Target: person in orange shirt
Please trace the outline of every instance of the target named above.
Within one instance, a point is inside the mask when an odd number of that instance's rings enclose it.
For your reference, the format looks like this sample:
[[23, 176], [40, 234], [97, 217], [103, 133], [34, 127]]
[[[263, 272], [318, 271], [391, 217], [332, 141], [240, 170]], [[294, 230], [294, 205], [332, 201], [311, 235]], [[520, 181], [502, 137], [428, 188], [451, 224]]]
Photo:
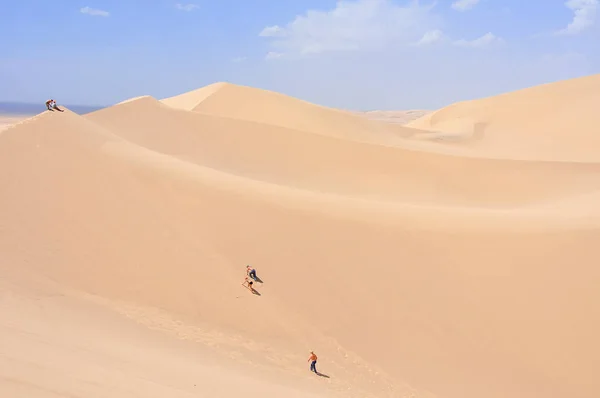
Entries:
[[318, 373], [316, 369], [317, 356], [316, 355], [312, 350], [310, 353], [311, 354], [308, 360], [308, 361], [312, 361], [310, 366], [310, 370], [318, 374]]

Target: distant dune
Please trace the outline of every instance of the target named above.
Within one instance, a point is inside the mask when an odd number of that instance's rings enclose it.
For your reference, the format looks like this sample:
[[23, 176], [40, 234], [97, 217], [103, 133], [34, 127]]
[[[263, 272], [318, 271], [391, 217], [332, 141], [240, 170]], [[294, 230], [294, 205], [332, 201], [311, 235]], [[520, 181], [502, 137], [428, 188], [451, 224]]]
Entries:
[[478, 153], [494, 156], [527, 158], [534, 157], [539, 159], [577, 161], [600, 161], [600, 153], [597, 149], [600, 145], [600, 136], [597, 132], [600, 121], [600, 113], [596, 112], [598, 95], [600, 88], [600, 74], [529, 88], [493, 97], [453, 104], [407, 124], [410, 127], [444, 133], [446, 137], [452, 136], [463, 144], [477, 149]]
[[278, 93], [245, 86], [240, 86], [228, 83], [216, 83], [194, 91], [162, 100], [163, 103], [175, 109], [186, 110], [209, 115], [266, 124], [311, 133], [362, 140], [384, 140], [393, 141], [395, 126], [384, 123], [375, 123], [363, 117], [344, 111], [317, 105]]
[[[92, 396], [131, 397], [236, 397], [595, 398], [600, 396], [598, 369], [600, 321], [599, 311], [600, 164], [595, 150], [599, 76], [589, 76], [447, 107], [406, 124], [324, 107], [272, 92], [222, 82], [163, 100], [144, 95], [82, 116], [72, 112], [44, 112], [0, 132], [0, 342], [0, 396], [22, 397]], [[256, 295], [242, 285], [247, 263], [257, 268]], [[308, 355], [315, 350], [320, 377], [309, 372]]]
[[375, 120], [398, 124], [405, 125], [432, 112], [428, 110], [419, 110], [397, 111], [384, 111], [376, 110], [374, 111], [355, 112], [356, 114], [364, 116], [370, 119]]

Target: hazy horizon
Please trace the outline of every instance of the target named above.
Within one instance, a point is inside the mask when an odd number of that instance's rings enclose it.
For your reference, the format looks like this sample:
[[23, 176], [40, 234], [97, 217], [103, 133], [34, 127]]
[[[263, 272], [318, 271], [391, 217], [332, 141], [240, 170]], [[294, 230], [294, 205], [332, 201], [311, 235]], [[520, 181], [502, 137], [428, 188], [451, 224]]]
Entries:
[[[44, 103], [38, 104], [39, 103], [11, 102], [0, 101], [0, 114], [9, 115], [33, 115], [44, 112], [46, 108]], [[72, 111], [78, 114], [83, 114], [102, 109], [111, 105], [100, 106], [96, 106], [72, 104], [59, 104], [59, 106], [64, 106], [68, 108]]]

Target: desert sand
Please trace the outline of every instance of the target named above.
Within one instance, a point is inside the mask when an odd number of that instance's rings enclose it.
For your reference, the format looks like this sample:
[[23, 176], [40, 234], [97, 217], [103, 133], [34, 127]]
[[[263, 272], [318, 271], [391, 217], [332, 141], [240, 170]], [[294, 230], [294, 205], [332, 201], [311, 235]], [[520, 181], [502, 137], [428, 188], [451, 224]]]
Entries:
[[355, 113], [363, 116], [368, 118], [368, 119], [403, 125], [406, 125], [431, 113], [431, 111], [427, 110], [423, 110], [418, 109], [414, 110], [398, 111], [382, 110], [378, 110], [354, 112]]
[[[163, 100], [144, 95], [80, 117], [72, 112], [44, 112], [5, 129], [0, 136], [0, 397], [244, 397], [593, 398], [599, 397], [600, 269], [600, 160], [595, 107], [600, 99], [600, 75], [555, 83], [450, 106], [403, 125], [328, 108], [268, 91], [221, 82]], [[247, 263], [257, 268], [256, 295], [242, 285]], [[321, 377], [309, 371], [309, 351], [316, 351]]]
[[597, 149], [600, 145], [600, 136], [597, 132], [597, 127], [600, 123], [600, 115], [597, 111], [597, 93], [600, 88], [600, 75], [595, 75], [527, 88], [517, 91], [482, 99], [457, 103], [428, 114], [422, 118], [409, 122], [406, 126], [440, 133], [450, 141], [476, 149], [478, 154], [494, 157], [547, 160], [553, 161], [560, 160], [576, 162], [600, 160], [600, 155]]
[[0, 113], [0, 132], [18, 123], [23, 120], [33, 116], [34, 115], [22, 115], [8, 114], [4, 114]]

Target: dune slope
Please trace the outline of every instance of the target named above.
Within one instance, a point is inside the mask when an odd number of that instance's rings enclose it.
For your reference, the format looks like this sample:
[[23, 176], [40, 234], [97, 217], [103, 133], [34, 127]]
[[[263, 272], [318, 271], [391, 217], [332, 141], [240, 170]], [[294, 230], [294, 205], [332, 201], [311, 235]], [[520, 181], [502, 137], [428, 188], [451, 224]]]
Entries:
[[[530, 162], [454, 156], [432, 152], [424, 152], [398, 146], [380, 145], [309, 133], [295, 129], [291, 122], [287, 128], [266, 124], [169, 109], [153, 98], [145, 98], [87, 114], [86, 118], [139, 145], [180, 159], [245, 177], [292, 187], [361, 198], [415, 205], [502, 208], [523, 204], [545, 203], [575, 195], [586, 194], [600, 190], [600, 165], [545, 162]], [[331, 132], [340, 128], [334, 124], [320, 124]], [[474, 178], [473, 170], [485, 171], [481, 179]], [[550, 173], [554, 175], [553, 179], [543, 178]]]
[[[151, 330], [117, 314], [93, 297], [76, 294], [53, 282], [30, 273], [24, 273], [18, 259], [9, 266], [1, 265], [2, 277], [0, 281], [0, 337], [0, 395], [4, 397], [92, 397], [109, 396], [117, 398], [134, 396], [187, 398], [200, 396], [233, 397], [243, 395], [248, 397], [281, 396], [297, 398], [313, 398], [336, 397], [319, 390], [317, 385], [304, 384], [283, 379], [280, 375], [265, 379], [264, 373], [247, 366], [232, 366], [231, 361], [203, 344], [196, 344]], [[221, 342], [212, 336], [210, 343], [215, 345]]]
[[[106, 391], [90, 373], [105, 372], [121, 389], [126, 383], [115, 375], [115, 364], [134, 362], [132, 350], [145, 352], [147, 364], [163, 356], [182, 376], [167, 372], [166, 382], [155, 368], [124, 366], [125, 374], [137, 380], [122, 396], [150, 391], [148, 381], [163, 386], [165, 394], [212, 394], [227, 373], [233, 381], [220, 392], [222, 397], [236, 397], [235, 381], [253, 375], [253, 397], [264, 384], [265, 394], [286, 394], [291, 388], [300, 396], [469, 398], [596, 397], [600, 392], [596, 371], [600, 356], [598, 299], [599, 177], [596, 163], [461, 157], [436, 151], [410, 151], [399, 141], [385, 146], [379, 132], [357, 127], [357, 132], [375, 139], [345, 138], [346, 126], [334, 123], [338, 115], [314, 119], [311, 126], [295, 124], [306, 109], [290, 103], [287, 111], [298, 119], [252, 120], [234, 115], [240, 109], [175, 109], [146, 96], [82, 117], [69, 112], [44, 114], [0, 133], [0, 269], [6, 278], [0, 288], [7, 299], [14, 284], [27, 299], [6, 302], [24, 309], [1, 325], [0, 377], [35, 386], [44, 375], [45, 390], [36, 395], [49, 398], [67, 390], [51, 383], [50, 365], [30, 352], [20, 358], [13, 345], [45, 332], [49, 356], [65, 354], [64, 369], [99, 362], [99, 368], [72, 371], [87, 395]], [[64, 298], [41, 301], [53, 316], [34, 326], [27, 323], [34, 311], [39, 280], [52, 285], [52, 294]], [[257, 283], [258, 296], [241, 286], [245, 264], [254, 264], [263, 283]], [[319, 369], [330, 378], [308, 374], [306, 359], [311, 348], [319, 354]], [[60, 324], [79, 325], [82, 335], [61, 343]], [[204, 370], [206, 382], [190, 387], [195, 360]], [[94, 318], [109, 346], [84, 341], [98, 341]], [[261, 107], [261, 97], [241, 99]], [[111, 360], [98, 359], [102, 352], [110, 353]], [[72, 355], [83, 346], [88, 354]], [[128, 336], [139, 334], [136, 346]], [[83, 313], [98, 313], [89, 321]]]
[[388, 123], [368, 119], [352, 113], [317, 105], [275, 92], [227, 83], [216, 83], [200, 89], [162, 100], [163, 103], [174, 108], [242, 120], [250, 121], [282, 127], [294, 126], [298, 130], [326, 135], [352, 139], [391, 143], [398, 142], [398, 135], [411, 134], [410, 130]]
[[441, 131], [489, 155], [558, 160], [591, 161], [600, 161], [597, 149], [600, 145], [600, 136], [597, 132], [597, 127], [600, 123], [600, 116], [596, 110], [600, 95], [600, 74], [536, 86], [496, 96], [453, 104], [407, 124], [407, 126], [419, 129]]

